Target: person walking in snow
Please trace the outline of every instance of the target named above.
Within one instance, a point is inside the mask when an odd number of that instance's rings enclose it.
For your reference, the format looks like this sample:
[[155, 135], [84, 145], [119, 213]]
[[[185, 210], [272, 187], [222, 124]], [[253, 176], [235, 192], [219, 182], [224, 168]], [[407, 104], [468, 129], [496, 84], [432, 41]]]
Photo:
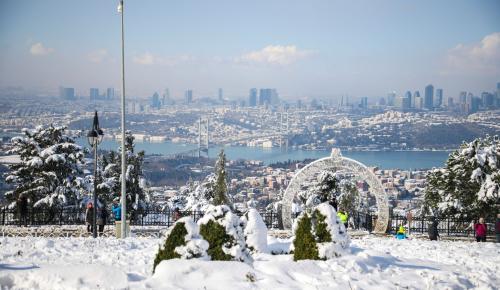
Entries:
[[18, 199], [17, 203], [17, 207], [19, 214], [19, 221], [20, 225], [24, 225], [25, 227], [27, 226], [28, 206], [28, 200], [26, 196], [24, 195], [23, 195]]
[[121, 221], [121, 205], [118, 203], [118, 199], [114, 199], [116, 200], [113, 200], [112, 210], [115, 222], [116, 221]]
[[348, 214], [341, 209], [337, 214], [341, 221], [344, 225], [347, 230], [348, 226]]
[[497, 213], [496, 228], [495, 226], [496, 238], [496, 243], [500, 243], [500, 212], [498, 215]]
[[87, 205], [85, 223], [86, 221], [87, 227], [87, 232], [91, 233], [93, 230], [93, 205], [90, 201]]
[[474, 228], [476, 233], [476, 241], [479, 242], [486, 242], [487, 226], [484, 222], [484, 218], [482, 216], [479, 220], [479, 223], [475, 224]]
[[104, 205], [98, 209], [97, 216], [97, 222], [99, 235], [102, 235], [105, 226], [107, 221], [108, 213], [106, 207]]
[[180, 211], [178, 207], [177, 206], [174, 210], [173, 214], [174, 222], [180, 219], [181, 217]]
[[438, 227], [438, 222], [436, 218], [434, 217], [433, 216], [431, 224], [429, 225], [428, 230], [429, 239], [432, 241], [437, 241], [439, 236]]
[[399, 239], [405, 239], [406, 237], [406, 232], [405, 228], [403, 224], [401, 224], [398, 229], [397, 233], [396, 234], [396, 238]]

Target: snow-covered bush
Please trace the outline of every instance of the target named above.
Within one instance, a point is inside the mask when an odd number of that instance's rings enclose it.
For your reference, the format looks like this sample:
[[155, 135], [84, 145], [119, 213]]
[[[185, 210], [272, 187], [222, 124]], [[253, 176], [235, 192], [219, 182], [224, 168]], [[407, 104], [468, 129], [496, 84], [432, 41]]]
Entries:
[[153, 273], [156, 267], [161, 261], [171, 259], [179, 258], [184, 259], [203, 258], [207, 258], [208, 242], [199, 236], [199, 226], [193, 221], [191, 217], [185, 217], [180, 219], [166, 232], [166, 239], [163, 248], [160, 247], [154, 261]]
[[490, 215], [493, 216], [498, 212], [500, 201], [500, 140], [498, 136], [492, 137], [489, 136], [483, 139], [477, 139], [469, 143], [465, 143], [457, 150], [451, 153], [444, 168], [431, 170], [427, 176], [427, 185], [425, 191], [425, 209], [447, 215], [457, 215], [473, 217]]
[[233, 260], [247, 262], [251, 262], [251, 257], [245, 241], [242, 222], [238, 216], [232, 212], [228, 206], [224, 205], [217, 206], [210, 206], [205, 213], [205, 215], [197, 222], [200, 227], [200, 235], [208, 242], [209, 246], [207, 253], [210, 256], [211, 260]]
[[258, 211], [252, 207], [242, 218], [244, 222], [244, 234], [246, 243], [249, 250], [253, 253], [268, 253], [267, 240], [267, 227]]
[[318, 244], [319, 258], [322, 259], [329, 259], [340, 256], [345, 253], [346, 249], [349, 247], [350, 241], [343, 223], [340, 220], [334, 208], [327, 203], [322, 203], [315, 208], [312, 215], [313, 232], [315, 233], [316, 240]]
[[304, 213], [298, 218], [294, 227], [295, 231], [294, 244], [294, 260], [313, 259], [320, 259], [325, 260], [340, 256], [349, 248], [350, 241], [345, 228], [339, 219], [334, 208], [327, 203], [322, 203], [313, 209], [311, 214]]

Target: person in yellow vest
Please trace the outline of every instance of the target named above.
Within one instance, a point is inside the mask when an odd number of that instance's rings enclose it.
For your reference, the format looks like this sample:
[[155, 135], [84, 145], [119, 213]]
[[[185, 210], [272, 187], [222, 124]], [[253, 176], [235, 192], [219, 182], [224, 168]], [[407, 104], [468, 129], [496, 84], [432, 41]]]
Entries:
[[341, 221], [344, 225], [347, 230], [348, 224], [348, 215], [345, 211], [341, 210], [339, 210], [337, 214]]
[[401, 224], [398, 229], [397, 233], [396, 234], [396, 238], [399, 239], [405, 239], [406, 237], [406, 232], [405, 228], [403, 224]]

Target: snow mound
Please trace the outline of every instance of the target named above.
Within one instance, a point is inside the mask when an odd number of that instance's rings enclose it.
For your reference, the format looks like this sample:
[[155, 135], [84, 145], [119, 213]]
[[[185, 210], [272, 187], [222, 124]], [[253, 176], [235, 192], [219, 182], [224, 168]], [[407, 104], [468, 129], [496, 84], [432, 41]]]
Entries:
[[268, 253], [267, 240], [267, 227], [264, 222], [261, 216], [256, 209], [253, 208], [248, 211], [246, 215], [242, 217], [245, 224], [244, 231], [245, 238], [247, 245], [252, 252], [259, 253]]

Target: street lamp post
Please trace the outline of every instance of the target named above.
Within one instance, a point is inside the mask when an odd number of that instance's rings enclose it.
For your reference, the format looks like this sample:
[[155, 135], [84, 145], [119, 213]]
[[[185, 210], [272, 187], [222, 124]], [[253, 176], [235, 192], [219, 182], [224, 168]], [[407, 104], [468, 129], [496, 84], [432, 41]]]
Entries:
[[96, 225], [97, 215], [97, 146], [101, 143], [103, 136], [103, 132], [101, 128], [100, 130], [97, 111], [96, 109], [94, 117], [92, 129], [88, 132], [87, 136], [89, 145], [93, 148], [94, 154], [94, 181], [93, 204], [93, 220], [92, 224], [93, 232], [93, 237], [96, 238], [97, 236], [97, 229]]
[[122, 138], [121, 151], [121, 216], [121, 238], [125, 238], [127, 234], [126, 229], [126, 159], [125, 136], [125, 75], [124, 52], [124, 5], [123, 0], [120, 0], [118, 7], [118, 11], [121, 15], [121, 52], [122, 60], [121, 58], [122, 68], [122, 83], [121, 106], [121, 124], [122, 130], [121, 134]]

